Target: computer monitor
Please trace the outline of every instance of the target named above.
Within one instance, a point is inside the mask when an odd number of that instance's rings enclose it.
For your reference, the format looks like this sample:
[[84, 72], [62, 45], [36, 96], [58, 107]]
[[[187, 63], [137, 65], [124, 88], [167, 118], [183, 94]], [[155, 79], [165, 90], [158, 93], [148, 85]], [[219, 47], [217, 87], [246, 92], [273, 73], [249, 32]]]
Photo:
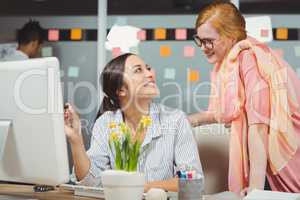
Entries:
[[64, 131], [63, 102], [58, 60], [53, 57], [18, 61], [0, 62], [0, 180], [16, 182], [37, 184], [56, 185], [69, 181], [69, 172], [67, 148], [66, 139]]

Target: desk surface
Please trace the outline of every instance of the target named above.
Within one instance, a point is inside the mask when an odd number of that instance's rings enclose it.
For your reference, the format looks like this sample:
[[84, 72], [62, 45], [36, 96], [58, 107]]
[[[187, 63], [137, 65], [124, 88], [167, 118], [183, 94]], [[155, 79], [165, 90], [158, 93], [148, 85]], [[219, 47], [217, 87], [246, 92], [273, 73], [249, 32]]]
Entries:
[[25, 185], [4, 184], [0, 184], [0, 195], [7, 195], [17, 197], [36, 199], [43, 200], [57, 200], [61, 199], [68, 200], [73, 200], [77, 199], [84, 200], [94, 200], [97, 198], [74, 196], [72, 191], [61, 190], [57, 188], [57, 189], [53, 191], [43, 192], [34, 192], [33, 190], [33, 186]]

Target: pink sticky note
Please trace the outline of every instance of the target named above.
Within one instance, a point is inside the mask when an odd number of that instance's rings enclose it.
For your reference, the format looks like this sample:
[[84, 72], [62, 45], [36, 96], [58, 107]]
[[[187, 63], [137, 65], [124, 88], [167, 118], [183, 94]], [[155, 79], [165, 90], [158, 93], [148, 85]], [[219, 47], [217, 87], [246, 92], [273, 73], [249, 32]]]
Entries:
[[268, 37], [269, 35], [269, 30], [265, 29], [261, 29], [260, 33], [261, 37]]
[[137, 32], [137, 39], [142, 41], [146, 40], [146, 31], [145, 30], [141, 30]]
[[185, 46], [184, 49], [184, 57], [193, 57], [195, 54], [195, 48], [192, 46]]
[[112, 57], [114, 58], [119, 56], [120, 54], [121, 56], [122, 51], [121, 53], [121, 48], [117, 47], [115, 48], [113, 48], [112, 51]]
[[186, 40], [187, 38], [187, 30], [185, 29], [176, 29], [175, 32], [175, 36], [176, 40]]
[[58, 41], [59, 39], [59, 30], [55, 29], [50, 29], [48, 32], [48, 40], [51, 41]]

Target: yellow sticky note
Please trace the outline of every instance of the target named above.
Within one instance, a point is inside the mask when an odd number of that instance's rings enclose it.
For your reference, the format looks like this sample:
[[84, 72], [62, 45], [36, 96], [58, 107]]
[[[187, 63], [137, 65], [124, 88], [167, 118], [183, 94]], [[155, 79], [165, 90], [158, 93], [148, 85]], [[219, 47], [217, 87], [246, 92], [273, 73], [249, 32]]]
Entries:
[[288, 29], [286, 28], [277, 28], [276, 31], [276, 37], [277, 39], [286, 40], [288, 39]]
[[188, 81], [193, 82], [199, 81], [200, 77], [199, 71], [195, 70], [191, 70], [191, 68], [188, 72]]
[[155, 40], [165, 40], [166, 38], [166, 29], [162, 28], [157, 28], [159, 29], [155, 29], [154, 36]]
[[160, 45], [160, 56], [165, 57], [167, 57], [171, 55], [171, 48], [170, 47], [166, 45], [162, 45], [161, 47]]
[[71, 29], [71, 40], [81, 40], [82, 38], [82, 29], [76, 29], [78, 28], [74, 29]]

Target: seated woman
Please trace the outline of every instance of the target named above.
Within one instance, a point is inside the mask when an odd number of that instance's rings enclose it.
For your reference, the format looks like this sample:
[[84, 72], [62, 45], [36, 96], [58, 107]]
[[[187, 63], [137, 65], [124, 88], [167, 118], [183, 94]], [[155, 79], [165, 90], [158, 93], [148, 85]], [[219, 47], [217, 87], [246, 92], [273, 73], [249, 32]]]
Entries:
[[193, 137], [191, 127], [184, 113], [178, 110], [168, 108], [160, 104], [153, 103], [152, 101], [159, 93], [156, 83], [154, 70], [139, 57], [133, 54], [124, 54], [110, 61], [104, 69], [101, 75], [101, 80], [105, 96], [102, 103], [98, 116], [93, 128], [90, 148], [86, 153], [83, 143], [81, 133], [80, 121], [78, 116], [70, 105], [65, 112], [65, 131], [71, 146], [75, 175], [80, 184], [91, 186], [97, 186], [101, 185], [101, 172], [107, 169], [114, 169], [115, 165], [114, 160], [114, 156], [109, 146], [109, 136], [110, 138], [109, 123], [114, 122], [118, 123], [125, 122], [131, 128], [133, 136], [141, 118], [145, 115], [149, 115], [152, 119], [152, 123], [142, 137], [142, 144], [137, 169], [145, 174], [146, 183], [145, 187], [145, 191], [151, 188], [161, 188], [170, 191], [178, 191], [177, 177], [176, 179], [174, 167], [190, 166], [203, 178], [203, 174], [199, 157], [196, 143]]

